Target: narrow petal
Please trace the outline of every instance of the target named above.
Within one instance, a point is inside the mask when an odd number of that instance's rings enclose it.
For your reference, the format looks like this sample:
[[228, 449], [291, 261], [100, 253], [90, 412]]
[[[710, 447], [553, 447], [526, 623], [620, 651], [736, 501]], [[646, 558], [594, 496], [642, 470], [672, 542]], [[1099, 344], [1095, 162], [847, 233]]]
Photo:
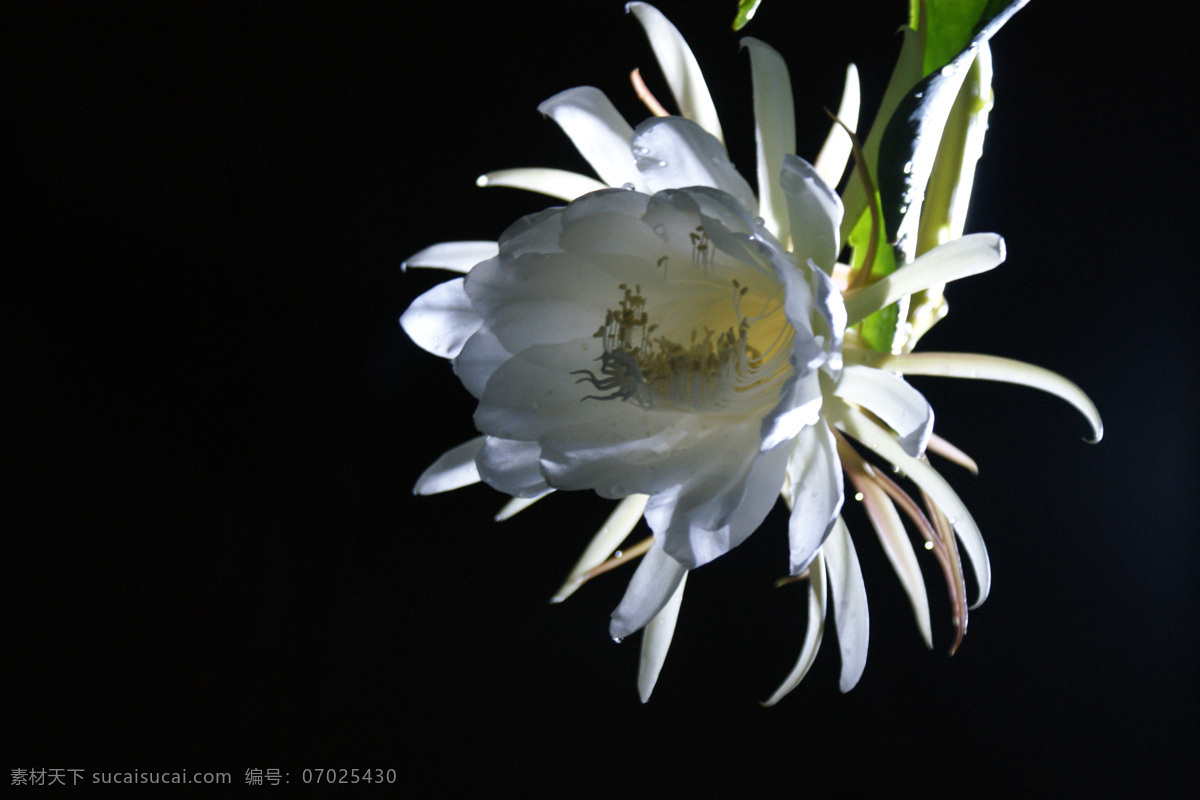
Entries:
[[1085, 416], [1093, 430], [1093, 444], [1103, 437], [1103, 424], [1096, 407], [1077, 385], [1054, 372], [1028, 363], [987, 355], [931, 352], [892, 354], [854, 349], [847, 349], [846, 357], [871, 366], [906, 375], [925, 375], [986, 380], [1024, 385], [1055, 395], [1068, 402]]
[[849, 294], [846, 298], [849, 325], [854, 325], [874, 312], [887, 306], [905, 296], [939, 284], [991, 270], [1005, 260], [1004, 239], [993, 232], [968, 235], [934, 248], [914, 261], [865, 288]]
[[637, 524], [643, 514], [648, 496], [641, 494], [635, 494], [622, 499], [595, 535], [577, 562], [572, 568], [567, 579], [551, 599], [551, 603], [561, 602], [574, 593], [585, 580], [588, 572], [608, 559], [627, 537]]
[[439, 268], [465, 273], [478, 263], [497, 256], [499, 251], [498, 242], [486, 241], [459, 241], [441, 243], [421, 250], [402, 263], [401, 268]]
[[700, 68], [691, 50], [675, 26], [653, 6], [638, 1], [626, 4], [626, 12], [633, 13], [645, 31], [660, 68], [680, 110], [682, 116], [697, 123], [723, 144], [724, 140], [716, 109]]
[[494, 521], [501, 522], [506, 520], [514, 516], [532, 505], [546, 495], [539, 495], [541, 496], [530, 498], [513, 498], [508, 501], [494, 517]]
[[848, 443], [839, 437], [838, 451], [848, 476], [861, 496], [861, 501], [884, 550], [910, 601], [919, 631], [927, 647], [933, 648], [928, 598], [922, 574], [914, 549], [894, 504], [883, 487], [875, 478], [874, 469], [863, 461]]
[[979, 475], [979, 467], [973, 458], [952, 443], [934, 433], [929, 437], [928, 450], [966, 469], [975, 475]]
[[464, 278], [457, 278], [438, 285], [423, 294], [413, 302], [400, 318], [400, 324], [413, 341], [429, 352], [447, 359], [456, 358], [467, 341], [482, 326], [482, 319], [474, 310], [464, 290]]
[[790, 228], [797, 233], [793, 237], [792, 250], [799, 264], [805, 264], [810, 260], [816, 263], [826, 275], [831, 275], [840, 249], [839, 228], [843, 211], [841, 201], [837, 194], [809, 163], [796, 156], [786, 155], [782, 161], [781, 184], [786, 200], [786, 211], [790, 219]]
[[480, 478], [475, 462], [475, 457], [484, 444], [485, 437], [479, 436], [453, 448], [442, 455], [421, 475], [413, 489], [415, 495], [428, 495], [453, 490], [479, 482]]
[[723, 145], [696, 123], [679, 117], [650, 118], [638, 125], [631, 141], [632, 151], [649, 192], [695, 186], [706, 186], [718, 189], [732, 195], [743, 208], [753, 212], [758, 207], [752, 189], [730, 161]]
[[490, 187], [495, 186], [521, 189], [547, 195], [570, 202], [578, 197], [591, 192], [609, 188], [606, 184], [582, 174], [564, 170], [545, 168], [518, 168], [494, 171], [484, 174], [477, 179], [477, 185], [481, 187]]
[[621, 639], [643, 628], [665, 607], [686, 575], [687, 569], [663, 550], [657, 541], [643, 559], [631, 580], [626, 592], [617, 608], [613, 613], [610, 625], [610, 635], [615, 639]]
[[934, 410], [920, 393], [901, 378], [887, 371], [856, 365], [846, 365], [834, 394], [843, 399], [867, 409], [880, 418], [898, 434], [900, 445], [909, 456], [918, 457], [924, 452], [934, 424]]
[[645, 189], [642, 179], [636, 168], [629, 146], [633, 131], [631, 127], [602, 91], [593, 87], [577, 87], [560, 93], [543, 102], [538, 108], [541, 113], [554, 119], [605, 183], [615, 188], [630, 182], [636, 189]]
[[759, 214], [764, 218], [766, 226], [781, 242], [788, 242], [790, 227], [787, 203], [780, 180], [780, 173], [784, 155], [794, 153], [796, 148], [794, 100], [786, 63], [777, 51], [752, 36], [741, 39], [741, 45], [749, 50], [751, 59], [757, 152], [757, 176], [759, 192]]
[[945, 512], [971, 560], [979, 587], [979, 596], [971, 608], [976, 608], [984, 602], [990, 590], [991, 570], [986, 548], [977, 526], [964, 504], [945, 480], [926, 462], [912, 457], [905, 453], [893, 436], [858, 411], [835, 400], [826, 403], [826, 414], [841, 430], [873, 450], [900, 469]]
[[822, 422], [806, 428], [800, 433], [787, 465], [790, 506], [792, 510], [789, 520], [789, 572], [793, 575], [799, 574], [807, 568], [831, 530], [840, 512], [843, 502], [843, 485], [841, 468], [832, 431]]
[[840, 515], [822, 549], [826, 557], [829, 581], [842, 664], [839, 689], [844, 693], [854, 688], [861, 676], [866, 664], [869, 634], [869, 619], [866, 593], [860, 566], [853, 543]]
[[642, 639], [637, 682], [640, 698], [643, 703], [648, 701], [654, 688], [671, 643], [676, 625], [686, 583], [686, 572], [671, 597], [663, 608], [649, 623], [644, 630]]
[[780, 686], [762, 705], [769, 707], [774, 705], [797, 686], [809, 670], [815, 660], [823, 636], [827, 603], [825, 557], [818, 551], [810, 566], [808, 582], [808, 616], [805, 636], [800, 654], [796, 664]]
[[[816, 170], [825, 182], [831, 186], [837, 186], [844, 172], [852, 150], [851, 139], [841, 125], [834, 123], [814, 163]], [[841, 101], [838, 108], [837, 117], [851, 131], [856, 131], [861, 101], [858, 71], [854, 64], [850, 64], [847, 69], [845, 85]]]

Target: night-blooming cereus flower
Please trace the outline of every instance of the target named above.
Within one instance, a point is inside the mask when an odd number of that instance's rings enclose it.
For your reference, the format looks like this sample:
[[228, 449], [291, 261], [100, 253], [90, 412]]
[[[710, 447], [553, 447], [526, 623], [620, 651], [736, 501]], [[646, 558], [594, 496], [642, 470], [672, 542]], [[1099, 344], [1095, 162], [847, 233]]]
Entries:
[[[987, 554], [972, 516], [925, 458], [926, 447], [953, 456], [956, 450], [932, 436], [933, 410], [899, 374], [947, 374], [1027, 383], [1062, 395], [1086, 413], [1100, 436], [1096, 411], [1078, 389], [1052, 373], [1001, 359], [943, 354], [887, 354], [859, 347], [853, 325], [904, 296], [994, 267], [1004, 260], [1003, 240], [991, 233], [951, 240], [882, 280], [849, 291], [844, 267], [838, 265], [842, 203], [832, 188], [845, 167], [850, 138], [835, 131], [815, 167], [796, 156], [791, 87], [781, 57], [764, 43], [746, 39], [753, 70], [758, 152], [758, 196], [728, 160], [715, 110], [691, 52], [670, 22], [649, 5], [629, 5], [645, 29], [683, 116], [656, 116], [632, 128], [599, 90], [586, 87], [562, 92], [540, 107], [562, 127], [604, 181], [556, 170], [522, 169], [488, 174], [480, 183], [535, 189], [570, 202], [517, 221], [495, 242], [457, 242], [433, 246], [407, 263], [466, 272], [419, 297], [400, 320], [416, 344], [453, 362], [455, 372], [479, 403], [474, 422], [482, 435], [447, 452], [418, 480], [417, 493], [443, 492], [481, 480], [515, 498], [500, 514], [503, 519], [556, 489], [588, 489], [620, 502], [555, 598], [562, 599], [606, 565], [642, 516], [653, 533], [652, 541], [625, 550], [616, 560], [645, 552], [609, 627], [618, 639], [644, 628], [638, 690], [648, 698], [671, 640], [688, 571], [720, 557], [756, 530], [780, 495], [789, 507], [790, 575], [807, 575], [811, 614], [799, 662], [769, 703], [775, 702], [801, 680], [819, 648], [830, 594], [842, 657], [842, 690], [853, 688], [865, 665], [868, 631], [867, 599], [853, 544], [841, 519], [844, 477], [851, 479], [910, 598], [925, 642], [932, 639], [923, 579], [896, 506], [914, 521], [946, 573], [960, 638], [966, 621], [965, 589], [955, 536], [962, 542], [976, 573], [982, 603], [990, 583]], [[860, 457], [850, 438], [902, 471], [921, 489], [928, 515], [897, 484]], [[857, 115], [856, 89], [850, 87], [838, 115], [852, 122]]]

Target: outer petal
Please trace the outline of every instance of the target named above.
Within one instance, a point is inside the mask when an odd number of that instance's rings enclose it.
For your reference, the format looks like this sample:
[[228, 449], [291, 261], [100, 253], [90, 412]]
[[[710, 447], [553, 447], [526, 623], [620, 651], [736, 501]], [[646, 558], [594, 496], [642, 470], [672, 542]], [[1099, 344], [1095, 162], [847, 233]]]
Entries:
[[414, 487], [414, 494], [427, 495], [453, 490], [479, 482], [480, 476], [475, 463], [476, 456], [484, 444], [485, 437], [480, 436], [453, 448], [442, 455], [421, 475]]
[[933, 428], [934, 411], [924, 397], [901, 378], [888, 372], [858, 365], [847, 365], [835, 391], [837, 396], [869, 410], [899, 434], [899, 444], [909, 456], [917, 457], [923, 454]]
[[664, 608], [682, 582], [687, 571], [685, 567], [666, 553], [657, 542], [647, 553], [635, 572], [623, 598], [613, 613], [609, 631], [613, 639], [621, 639], [641, 629]]
[[752, 189], [730, 161], [723, 145], [715, 138], [694, 122], [678, 117], [650, 118], [637, 126], [631, 141], [633, 156], [650, 192], [696, 186], [706, 186], [718, 189], [734, 196], [744, 208], [753, 211], [757, 205]]
[[[834, 123], [814, 163], [815, 169], [825, 182], [835, 187], [839, 182], [848, 162], [852, 149], [851, 139], [841, 125]], [[860, 93], [859, 78], [856, 66], [851, 63], [847, 69], [845, 85], [841, 101], [837, 113], [837, 118], [852, 131], [856, 131], [860, 107]]]
[[784, 156], [782, 163], [781, 182], [792, 233], [792, 251], [800, 264], [805, 264], [811, 259], [828, 275], [832, 273], [840, 248], [839, 228], [843, 211], [841, 201], [837, 194], [820, 176], [812, 165], [797, 156]]
[[548, 195], [568, 202], [588, 193], [608, 188], [607, 185], [585, 175], [564, 170], [545, 168], [519, 168], [489, 172], [479, 177], [476, 182], [479, 187], [499, 186], [522, 189]]
[[848, 692], [857, 684], [865, 666], [868, 648], [869, 628], [868, 605], [861, 570], [852, 541], [844, 523], [839, 516], [823, 548], [826, 557], [842, 664], [840, 686], [841, 692]]
[[1103, 437], [1103, 424], [1097, 408], [1077, 385], [1050, 370], [1023, 362], [987, 355], [927, 352], [894, 355], [872, 351], [855, 350], [853, 358], [858, 361], [901, 374], [939, 376], [997, 381], [1024, 385], [1053, 394], [1070, 403], [1086, 417], [1093, 430], [1093, 442], [1098, 442]]
[[648, 624], [644, 630], [639, 661], [638, 682], [639, 695], [643, 703], [648, 701], [655, 685], [671, 643], [682, 601], [687, 575], [686, 571], [679, 584], [665, 606]]
[[797, 575], [807, 569], [838, 518], [844, 500], [841, 466], [836, 453], [836, 443], [828, 426], [822, 423], [804, 429], [798, 438], [787, 465], [789, 504], [792, 510], [789, 523], [790, 574]]
[[800, 655], [795, 666], [780, 686], [763, 705], [769, 707], [774, 705], [797, 686], [804, 677], [814, 662], [823, 637], [827, 603], [827, 575], [824, 555], [818, 550], [811, 566], [809, 577], [808, 606], [808, 616], [805, 636]]
[[861, 413], [837, 401], [827, 403], [827, 414], [840, 429], [873, 450], [899, 468], [924, 491], [947, 516], [970, 558], [979, 586], [979, 596], [971, 608], [976, 608], [984, 602], [990, 590], [991, 575], [990, 564], [985, 544], [976, 524], [966, 507], [950, 486], [927, 462], [908, 456], [891, 435]]
[[464, 278], [457, 278], [434, 287], [416, 299], [400, 318], [401, 325], [412, 340], [427, 351], [447, 359], [456, 357], [467, 341], [482, 326], [482, 320], [473, 308], [464, 290]]
[[757, 151], [757, 175], [759, 190], [759, 212], [766, 221], [766, 227], [783, 242], [788, 242], [790, 224], [787, 212], [787, 206], [780, 181], [780, 168], [785, 154], [794, 153], [796, 149], [794, 104], [790, 80], [785, 62], [777, 51], [752, 36], [741, 39], [742, 46], [750, 50], [752, 69]]
[[555, 120], [604, 182], [617, 188], [629, 183], [639, 189], [645, 188], [642, 179], [634, 164], [629, 145], [633, 132], [628, 123], [612, 104], [604, 93], [594, 87], [578, 87], [558, 93], [538, 106], [539, 111]]
[[849, 325], [854, 325], [872, 313], [887, 306], [905, 296], [932, 286], [991, 270], [1004, 261], [1006, 255], [1004, 240], [993, 232], [968, 235], [934, 248], [911, 263], [846, 298]]
[[498, 243], [489, 241], [462, 241], [440, 243], [420, 251], [401, 264], [402, 269], [415, 268], [440, 268], [464, 273], [480, 262], [495, 257], [498, 253]]
[[551, 603], [563, 602], [583, 584], [587, 572], [602, 563], [611, 556], [634, 528], [641, 518], [648, 499], [646, 495], [638, 494], [625, 497], [617, 506], [593, 538], [577, 562], [572, 568], [568, 578], [551, 599]]
[[723, 135], [715, 107], [695, 57], [676, 27], [654, 7], [640, 1], [626, 4], [627, 12], [633, 13], [645, 31], [663, 74], [683, 117], [695, 122], [723, 144]]

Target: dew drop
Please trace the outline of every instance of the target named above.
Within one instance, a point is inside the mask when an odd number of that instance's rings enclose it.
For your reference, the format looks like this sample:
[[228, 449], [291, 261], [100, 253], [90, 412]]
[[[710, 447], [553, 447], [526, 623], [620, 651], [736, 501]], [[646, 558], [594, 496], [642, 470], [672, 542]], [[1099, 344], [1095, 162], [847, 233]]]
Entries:
[[925, 549], [927, 550], [931, 550], [935, 547], [932, 541], [926, 541], [924, 545]]
[[918, 92], [914, 95], [916, 99], [920, 99], [924, 97], [924, 92]]
[[862, 492], [856, 492], [854, 496], [855, 500], [860, 502], [863, 500], [864, 496]]
[[655, 234], [659, 235], [663, 235], [665, 231], [665, 225], [660, 223], [654, 226], [653, 230]]
[[668, 166], [668, 162], [661, 160], [657, 162], [658, 167], [663, 168], [667, 167]]
[[624, 640], [623, 637], [614, 637], [613, 636], [612, 641], [617, 644], [621, 644]]
[[634, 191], [636, 187], [632, 182], [625, 182], [621, 188], [627, 191]]
[[904, 164], [903, 170], [904, 174], [911, 174], [913, 167], [913, 161], [909, 161]]
[[612, 557], [618, 559], [623, 558], [623, 551], [618, 549], [619, 550], [614, 551]]

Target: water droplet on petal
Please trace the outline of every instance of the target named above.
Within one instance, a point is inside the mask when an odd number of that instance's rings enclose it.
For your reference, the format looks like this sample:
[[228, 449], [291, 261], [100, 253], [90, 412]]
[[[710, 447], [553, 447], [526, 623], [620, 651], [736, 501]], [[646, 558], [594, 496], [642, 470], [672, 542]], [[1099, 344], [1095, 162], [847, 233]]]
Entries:
[[612, 641], [617, 644], [621, 644], [624, 640], [623, 637], [614, 637], [613, 636]]
[[668, 166], [668, 162], [659, 160], [661, 161], [658, 161], [658, 167], [663, 168], [667, 167]]
[[618, 549], [613, 553], [612, 557], [618, 559], [623, 557], [623, 551]]
[[904, 174], [911, 174], [913, 167], [913, 161], [909, 161], [904, 164], [903, 170]]
[[631, 182], [625, 182], [621, 188], [627, 191], [633, 191], [636, 189], [635, 185]]
[[924, 545], [925, 549], [928, 550], [932, 550], [934, 547], [934, 543], [931, 541], [926, 541]]
[[665, 231], [665, 225], [660, 223], [654, 226], [653, 230], [655, 234], [659, 235], [663, 235]]

